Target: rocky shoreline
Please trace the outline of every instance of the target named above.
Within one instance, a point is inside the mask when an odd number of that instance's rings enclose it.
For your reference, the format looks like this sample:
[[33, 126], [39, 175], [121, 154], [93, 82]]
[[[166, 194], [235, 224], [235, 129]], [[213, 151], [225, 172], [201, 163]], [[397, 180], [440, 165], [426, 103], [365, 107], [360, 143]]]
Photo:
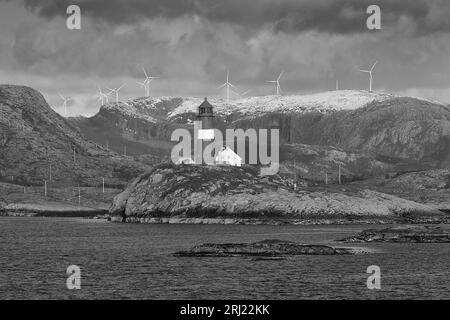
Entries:
[[402, 224], [406, 223], [413, 224], [431, 224], [450, 223], [450, 219], [432, 218], [410, 219], [384, 219], [380, 218], [368, 219], [354, 218], [338, 219], [330, 217], [329, 219], [323, 218], [297, 219], [256, 219], [234, 218], [221, 217], [215, 218], [205, 218], [167, 217], [162, 217], [158, 218], [154, 217], [125, 217], [111, 216], [110, 221], [118, 223], [132, 223], [155, 224], [212, 224], [235, 225], [373, 225], [396, 224]]

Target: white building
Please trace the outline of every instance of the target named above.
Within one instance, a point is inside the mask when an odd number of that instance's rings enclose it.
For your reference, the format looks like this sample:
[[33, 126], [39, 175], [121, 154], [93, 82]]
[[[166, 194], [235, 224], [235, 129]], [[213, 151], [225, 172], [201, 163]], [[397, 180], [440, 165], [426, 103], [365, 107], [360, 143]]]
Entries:
[[234, 152], [234, 151], [227, 147], [222, 147], [222, 148], [217, 154], [215, 158], [215, 163], [221, 165], [241, 166], [242, 162], [242, 158]]
[[178, 165], [185, 164], [195, 164], [195, 163], [191, 158], [187, 157], [181, 157], [177, 160], [176, 164]]

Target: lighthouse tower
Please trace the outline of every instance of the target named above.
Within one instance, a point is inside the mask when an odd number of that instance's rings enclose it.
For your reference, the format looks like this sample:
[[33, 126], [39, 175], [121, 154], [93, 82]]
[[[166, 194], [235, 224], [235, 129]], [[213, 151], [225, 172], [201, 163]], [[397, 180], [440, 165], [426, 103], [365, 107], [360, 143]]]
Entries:
[[198, 108], [197, 118], [201, 123], [201, 129], [198, 133], [198, 136], [201, 141], [197, 140], [197, 150], [201, 148], [201, 152], [196, 155], [196, 160], [195, 160], [197, 164], [208, 164], [204, 160], [202, 155], [209, 141], [214, 139], [214, 131], [213, 122], [214, 116], [213, 111], [213, 107], [208, 101], [206, 96], [204, 100]]
[[197, 114], [198, 119], [202, 122], [202, 129], [213, 129], [213, 121], [214, 117], [213, 112], [213, 107], [208, 101], [206, 96], [204, 100], [198, 108], [198, 116]]

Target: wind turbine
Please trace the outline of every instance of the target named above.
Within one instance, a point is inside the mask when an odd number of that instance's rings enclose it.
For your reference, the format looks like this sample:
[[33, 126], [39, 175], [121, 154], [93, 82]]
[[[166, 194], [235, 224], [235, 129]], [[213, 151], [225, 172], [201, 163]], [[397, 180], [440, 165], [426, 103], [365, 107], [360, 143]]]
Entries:
[[227, 74], [226, 81], [225, 83], [218, 87], [218, 89], [222, 89], [220, 88], [226, 87], [227, 91], [226, 90], [227, 94], [227, 102], [229, 102], [230, 87], [231, 88], [237, 88], [229, 82], [229, 70], [227, 70]]
[[98, 89], [98, 97], [97, 101], [101, 101], [101, 103], [102, 105], [108, 102], [108, 95], [102, 92], [101, 88], [99, 86]]
[[276, 83], [276, 95], [280, 95], [281, 91], [282, 92], [280, 84], [280, 80], [282, 75], [283, 75], [284, 71], [282, 71], [279, 75], [277, 79], [276, 80], [266, 81], [269, 83]]
[[110, 90], [109, 94], [114, 93], [115, 93], [116, 99], [116, 103], [119, 102], [119, 91], [127, 84], [125, 83], [123, 84], [119, 87], [114, 89], [107, 87], [108, 90]]
[[144, 85], [145, 90], [145, 94], [146, 96], [150, 96], [150, 87], [149, 89], [150, 82], [154, 80], [154, 79], [158, 79], [160, 77], [150, 76], [148, 75], [145, 69], [146, 68], [142, 68], [143, 71], [145, 75], [145, 79], [143, 83], [139, 83], [139, 84]]
[[373, 77], [372, 73], [374, 69], [374, 68], [378, 62], [377, 60], [370, 69], [371, 70], [365, 70], [359, 69], [359, 71], [367, 73], [369, 73], [370, 80], [369, 85], [369, 92], [372, 92], [372, 87]]
[[67, 102], [71, 101], [72, 100], [73, 102], [73, 99], [69, 97], [65, 97], [59, 93], [59, 95], [61, 98], [62, 100], [63, 98], [63, 104], [62, 108], [63, 106], [65, 111], [65, 116], [67, 116]]

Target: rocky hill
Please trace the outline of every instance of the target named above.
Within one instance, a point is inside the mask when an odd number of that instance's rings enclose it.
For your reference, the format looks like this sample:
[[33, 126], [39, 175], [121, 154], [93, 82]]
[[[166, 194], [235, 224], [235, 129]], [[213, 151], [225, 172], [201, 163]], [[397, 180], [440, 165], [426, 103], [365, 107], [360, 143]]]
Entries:
[[254, 119], [242, 119], [234, 122], [234, 126], [243, 128], [260, 127], [280, 127], [280, 137], [286, 142], [313, 145], [333, 146], [351, 152], [368, 152], [378, 157], [383, 157], [385, 161], [395, 164], [401, 162], [409, 162], [409, 168], [445, 168], [450, 166], [450, 107], [412, 98], [393, 98], [378, 102], [373, 102], [354, 110], [345, 110], [326, 113], [316, 112], [284, 114], [279, 113], [267, 115]]
[[361, 188], [370, 188], [376, 190], [381, 191], [414, 201], [426, 204], [441, 210], [450, 212], [450, 169], [438, 169], [434, 170], [427, 170], [423, 171], [399, 173], [383, 178], [377, 178], [360, 181], [353, 183]]
[[247, 223], [251, 221], [261, 223], [340, 223], [374, 221], [381, 222], [409, 221], [425, 216], [430, 219], [441, 218], [443, 213], [425, 205], [367, 189], [331, 191], [312, 191], [300, 183], [296, 189], [287, 181], [277, 175], [260, 177], [256, 168], [250, 167], [208, 166], [162, 164], [137, 178], [120, 194], [115, 197], [110, 213], [122, 221], [137, 222], [154, 222]]
[[[178, 127], [192, 128], [192, 123], [196, 118], [197, 108], [202, 103], [204, 98], [184, 97], [134, 98], [125, 102], [111, 102], [102, 106], [97, 114], [88, 118], [81, 117], [67, 119], [74, 125], [82, 130], [92, 140], [101, 145], [108, 143], [109, 147], [122, 154], [124, 144], [128, 142], [130, 154], [141, 154], [150, 153], [161, 156], [168, 155], [173, 144], [169, 143], [171, 131]], [[363, 106], [371, 102], [388, 100], [392, 95], [347, 90], [349, 91], [333, 91], [320, 94], [297, 96], [267, 96], [244, 98], [228, 102], [222, 99], [208, 99], [213, 106], [216, 117], [214, 123], [217, 128], [222, 129], [236, 127], [235, 122], [244, 119], [258, 119], [265, 115], [290, 114], [306, 114], [312, 112], [327, 113], [342, 110], [352, 110]], [[265, 127], [265, 123], [260, 123], [256, 128]]]
[[4, 181], [26, 185], [43, 185], [45, 179], [53, 186], [60, 184], [65, 186], [84, 185], [99, 186], [102, 182], [102, 178], [105, 178], [106, 184], [110, 186], [126, 184], [130, 180], [150, 167], [130, 157], [121, 156], [98, 145], [86, 139], [79, 129], [60, 116], [50, 108], [40, 93], [28, 87], [8, 85], [0, 85], [0, 181]]

